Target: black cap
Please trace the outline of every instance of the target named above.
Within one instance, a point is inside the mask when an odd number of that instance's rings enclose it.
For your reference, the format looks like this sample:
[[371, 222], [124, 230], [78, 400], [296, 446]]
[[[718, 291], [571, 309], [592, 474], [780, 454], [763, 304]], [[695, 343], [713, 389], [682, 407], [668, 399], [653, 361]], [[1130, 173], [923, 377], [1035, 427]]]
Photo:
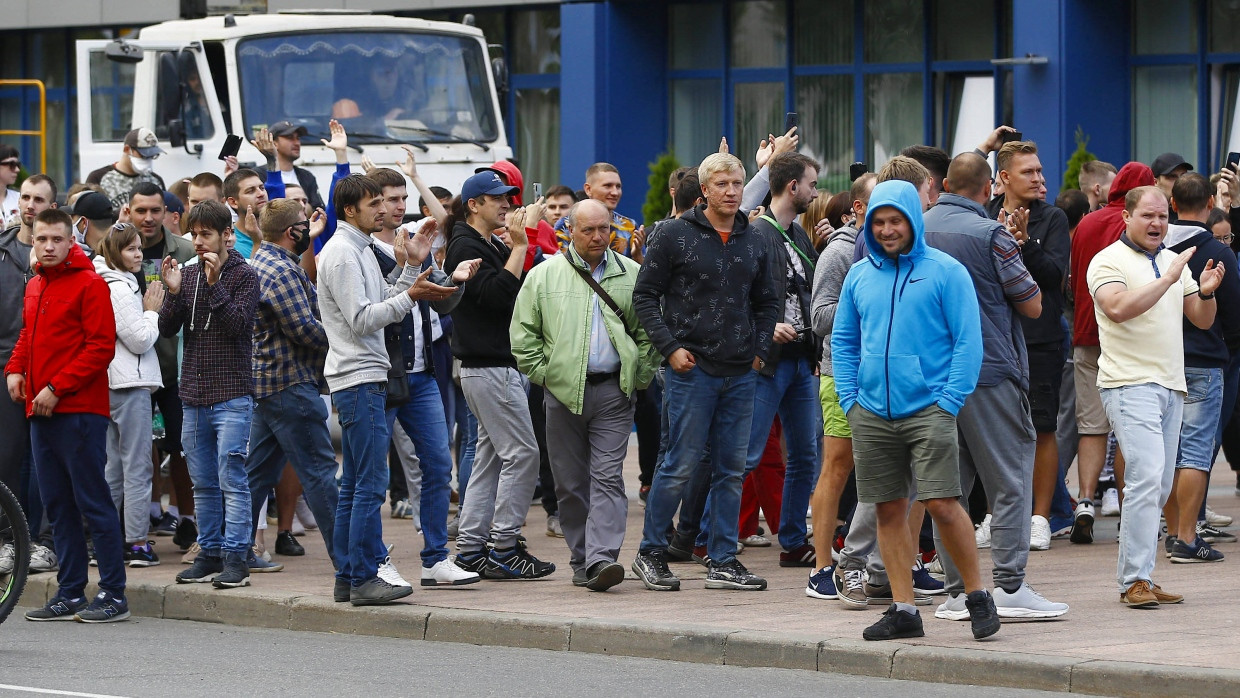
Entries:
[[309, 132], [305, 126], [295, 125], [288, 121], [280, 121], [271, 125], [268, 129], [273, 136], [291, 136], [295, 134], [299, 136], [305, 136]]
[[1163, 153], [1156, 158], [1151, 166], [1155, 176], [1162, 176], [1171, 174], [1177, 168], [1183, 166], [1190, 170], [1194, 170], [1193, 165], [1189, 163], [1181, 156], [1175, 153]]
[[106, 195], [95, 191], [87, 191], [78, 197], [73, 205], [65, 208], [70, 215], [79, 216], [91, 220], [112, 220], [116, 217], [111, 203]]

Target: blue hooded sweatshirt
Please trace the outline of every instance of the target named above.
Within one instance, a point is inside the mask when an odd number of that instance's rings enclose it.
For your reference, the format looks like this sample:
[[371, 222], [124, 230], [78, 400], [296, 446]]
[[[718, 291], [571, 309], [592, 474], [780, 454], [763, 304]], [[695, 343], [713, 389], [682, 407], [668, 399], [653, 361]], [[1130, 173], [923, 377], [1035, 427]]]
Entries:
[[[948, 255], [926, 245], [920, 199], [915, 188], [907, 182], [895, 180], [879, 183], [872, 192], [862, 233], [869, 253], [865, 259], [854, 263], [844, 281], [831, 338], [831, 348], [836, 389], [845, 414], [858, 402], [867, 410], [887, 420], [903, 419], [935, 404], [955, 416], [977, 384], [983, 352], [980, 314], [973, 283], [965, 267]], [[891, 206], [901, 211], [913, 228], [913, 242], [909, 252], [890, 258], [873, 235], [872, 220], [876, 210]]]

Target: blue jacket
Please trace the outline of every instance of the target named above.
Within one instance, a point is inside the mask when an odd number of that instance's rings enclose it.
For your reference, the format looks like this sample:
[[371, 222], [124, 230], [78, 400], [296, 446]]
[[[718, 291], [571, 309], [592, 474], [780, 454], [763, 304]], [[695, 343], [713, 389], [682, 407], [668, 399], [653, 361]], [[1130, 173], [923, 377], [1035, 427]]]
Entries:
[[[858, 402], [867, 410], [887, 420], [903, 419], [935, 404], [955, 416], [977, 384], [983, 353], [980, 314], [973, 283], [966, 269], [950, 256], [926, 245], [920, 199], [913, 185], [895, 180], [878, 184], [872, 192], [862, 234], [870, 254], [852, 266], [844, 282], [831, 337], [831, 348], [835, 382], [840, 404], [846, 414]], [[871, 226], [875, 211], [893, 206], [904, 214], [914, 230], [910, 252], [889, 258], [875, 238]]]

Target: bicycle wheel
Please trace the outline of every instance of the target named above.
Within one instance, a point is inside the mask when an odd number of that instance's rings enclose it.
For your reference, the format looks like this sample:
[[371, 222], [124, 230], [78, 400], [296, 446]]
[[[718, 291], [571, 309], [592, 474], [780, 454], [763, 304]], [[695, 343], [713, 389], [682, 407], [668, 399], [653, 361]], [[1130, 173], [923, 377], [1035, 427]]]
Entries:
[[16, 498], [4, 484], [0, 483], [0, 624], [6, 619], [15, 607], [24, 589], [29, 569], [31, 547], [27, 522]]

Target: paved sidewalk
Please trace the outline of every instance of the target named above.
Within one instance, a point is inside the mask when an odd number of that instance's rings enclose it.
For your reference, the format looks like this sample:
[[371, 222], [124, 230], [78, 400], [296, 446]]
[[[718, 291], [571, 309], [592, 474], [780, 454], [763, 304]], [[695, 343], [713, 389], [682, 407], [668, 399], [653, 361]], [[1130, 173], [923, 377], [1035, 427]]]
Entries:
[[[882, 610], [846, 611], [838, 602], [810, 599], [803, 594], [808, 570], [778, 567], [779, 547], [747, 549], [739, 559], [771, 583], [765, 592], [704, 590], [704, 568], [692, 563], [673, 566], [684, 582], [679, 593], [648, 592], [633, 578], [602, 595], [571, 586], [564, 542], [545, 536], [545, 516], [539, 504], [532, 505], [526, 529], [532, 553], [560, 566], [550, 578], [528, 582], [486, 582], [455, 589], [419, 588], [399, 607], [359, 609], [331, 602], [331, 568], [317, 530], [300, 539], [308, 552], [304, 558], [274, 558], [286, 564], [285, 572], [252, 576], [249, 589], [218, 591], [202, 585], [175, 585], [172, 577], [183, 568], [169, 538], [155, 539], [162, 566], [129, 570], [130, 598], [134, 614], [240, 624], [634, 655], [690, 661], [825, 670], [898, 678], [1116, 695], [1240, 696], [1240, 655], [1228, 651], [1240, 625], [1240, 608], [1228, 595], [1240, 561], [1240, 544], [1218, 545], [1230, 559], [1216, 564], [1173, 565], [1160, 556], [1155, 573], [1157, 583], [1187, 597], [1183, 604], [1138, 612], [1121, 605], [1115, 583], [1117, 518], [1099, 518], [1094, 545], [1078, 546], [1056, 539], [1050, 551], [1030, 553], [1029, 580], [1045, 597], [1072, 605], [1067, 617], [1053, 621], [1007, 621], [997, 635], [985, 642], [973, 641], [968, 623], [934, 620], [932, 607], [922, 607], [927, 637], [913, 641], [866, 643], [859, 638]], [[396, 546], [392, 558], [407, 579], [418, 585], [420, 536], [410, 521], [385, 518], [385, 539]], [[630, 564], [639, 540], [644, 509], [637, 499], [636, 447], [625, 466], [630, 495], [629, 532], [620, 562]], [[1212, 480], [1211, 507], [1240, 519], [1240, 497], [1234, 496], [1235, 475], [1221, 462]], [[23, 604], [39, 605], [54, 588], [54, 575], [32, 575]]]

